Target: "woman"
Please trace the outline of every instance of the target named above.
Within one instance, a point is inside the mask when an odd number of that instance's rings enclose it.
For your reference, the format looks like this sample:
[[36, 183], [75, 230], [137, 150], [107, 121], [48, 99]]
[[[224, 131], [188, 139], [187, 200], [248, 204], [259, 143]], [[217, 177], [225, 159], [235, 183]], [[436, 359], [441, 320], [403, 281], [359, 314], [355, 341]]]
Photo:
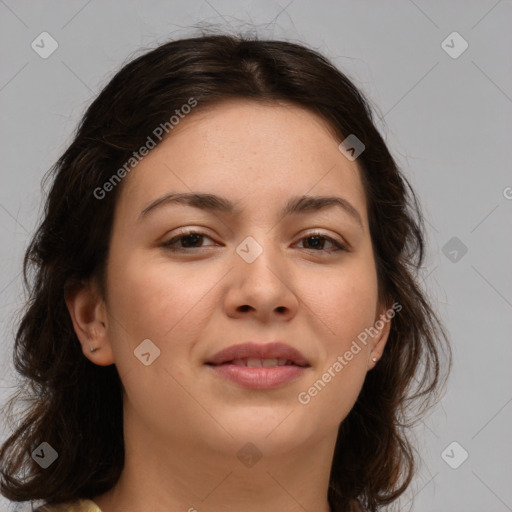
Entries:
[[[367, 101], [347, 77], [316, 52], [297, 44], [214, 34], [166, 43], [134, 60], [118, 72], [87, 110], [72, 143], [56, 164], [43, 220], [25, 256], [25, 273], [31, 296], [16, 337], [15, 365], [31, 386], [30, 407], [0, 451], [1, 491], [10, 501], [44, 500], [42, 511], [114, 512], [188, 510], [376, 511], [404, 493], [414, 474], [415, 461], [406, 431], [425, 411], [443, 381], [441, 349], [450, 364], [450, 350], [444, 329], [420, 288], [416, 272], [423, 262], [423, 224], [417, 200], [375, 127]], [[17, 478], [22, 469], [29, 478]]]

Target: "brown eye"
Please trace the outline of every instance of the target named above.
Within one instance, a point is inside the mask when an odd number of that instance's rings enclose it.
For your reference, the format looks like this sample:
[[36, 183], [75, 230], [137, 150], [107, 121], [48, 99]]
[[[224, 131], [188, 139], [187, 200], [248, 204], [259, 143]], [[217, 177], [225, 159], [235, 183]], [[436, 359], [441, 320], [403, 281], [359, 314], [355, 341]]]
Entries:
[[[345, 246], [334, 239], [328, 236], [317, 233], [312, 233], [301, 239], [301, 241], [307, 241], [305, 249], [310, 250], [317, 252], [325, 251], [326, 252], [334, 252], [340, 250], [347, 250]], [[334, 246], [336, 248], [329, 250], [324, 248], [326, 241]]]
[[[161, 244], [163, 247], [172, 251], [183, 251], [189, 249], [197, 249], [203, 247], [202, 243], [205, 238], [212, 239], [203, 233], [192, 231], [193, 232], [183, 233]], [[181, 241], [181, 246], [177, 243]]]

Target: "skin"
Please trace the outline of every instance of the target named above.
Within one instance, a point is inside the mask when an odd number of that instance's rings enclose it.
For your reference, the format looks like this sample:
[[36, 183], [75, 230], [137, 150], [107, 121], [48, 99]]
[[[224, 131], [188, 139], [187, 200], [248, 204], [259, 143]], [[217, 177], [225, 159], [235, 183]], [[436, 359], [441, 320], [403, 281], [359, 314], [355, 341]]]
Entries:
[[[370, 358], [381, 356], [389, 333], [389, 321], [307, 405], [300, 404], [296, 396], [311, 387], [349, 348], [360, 332], [373, 325], [390, 306], [378, 303], [376, 270], [359, 167], [338, 150], [339, 141], [322, 118], [297, 106], [234, 100], [189, 115], [125, 177], [116, 207], [107, 268], [107, 294], [102, 298], [94, 281], [67, 296], [68, 308], [85, 357], [99, 365], [116, 364], [124, 389], [125, 466], [117, 486], [94, 499], [103, 512], [168, 511], [328, 511], [327, 490], [338, 427], [354, 405], [368, 371], [376, 365]], [[311, 365], [300, 378], [277, 389], [252, 391], [221, 378], [203, 363], [221, 349], [250, 340], [262, 343], [280, 339], [301, 351]], [[228, 197], [240, 211], [237, 215], [202, 210], [178, 203], [155, 209], [139, 221], [140, 212], [156, 199], [169, 192], [205, 192]], [[361, 216], [362, 227], [343, 209], [334, 207], [280, 218], [278, 212], [290, 197], [304, 194], [337, 196], [349, 201]], [[174, 253], [160, 245], [180, 234], [179, 228], [196, 229], [207, 235], [184, 252]], [[146, 367], [133, 353], [144, 339], [149, 339], [160, 349], [160, 356]], [[248, 264], [235, 249], [249, 235], [264, 249], [254, 262]], [[262, 457], [249, 468], [236, 455], [249, 442], [255, 445]], [[317, 230], [351, 248], [337, 251], [328, 239], [318, 246], [310, 238]], [[174, 244], [183, 248], [183, 238]]]

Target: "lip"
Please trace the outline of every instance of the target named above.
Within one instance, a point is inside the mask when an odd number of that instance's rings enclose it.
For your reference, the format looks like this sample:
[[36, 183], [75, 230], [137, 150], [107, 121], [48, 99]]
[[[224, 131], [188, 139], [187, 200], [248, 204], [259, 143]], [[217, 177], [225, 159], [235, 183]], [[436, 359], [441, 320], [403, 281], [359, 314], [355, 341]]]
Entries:
[[[229, 347], [217, 353], [205, 363], [219, 376], [246, 388], [262, 390], [279, 387], [298, 379], [311, 366], [302, 353], [293, 347], [281, 342], [274, 342], [263, 344], [249, 342]], [[246, 358], [267, 359], [285, 359], [290, 361], [294, 364], [272, 367], [247, 367], [234, 364], [234, 360]]]
[[260, 390], [276, 388], [289, 383], [297, 379], [305, 373], [309, 367], [304, 367], [293, 365], [270, 367], [265, 367], [253, 368], [226, 363], [228, 364], [212, 365], [208, 367], [218, 375], [232, 382], [249, 389]]
[[252, 358], [261, 359], [268, 359], [277, 358], [286, 359], [291, 361], [296, 365], [300, 367], [310, 366], [309, 362], [301, 352], [295, 348], [281, 342], [272, 342], [264, 344], [253, 342], [249, 342], [231, 346], [218, 352], [205, 362], [206, 364], [215, 365], [222, 365], [231, 362], [236, 359]]

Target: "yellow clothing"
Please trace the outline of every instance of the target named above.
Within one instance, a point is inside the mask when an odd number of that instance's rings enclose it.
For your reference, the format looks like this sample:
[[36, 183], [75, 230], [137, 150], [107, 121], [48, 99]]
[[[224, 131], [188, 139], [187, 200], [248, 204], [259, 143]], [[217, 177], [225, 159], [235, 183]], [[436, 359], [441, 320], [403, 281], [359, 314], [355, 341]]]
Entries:
[[56, 505], [48, 505], [38, 508], [36, 512], [102, 512], [100, 508], [91, 500], [86, 499], [76, 500], [77, 501], [63, 503]]

